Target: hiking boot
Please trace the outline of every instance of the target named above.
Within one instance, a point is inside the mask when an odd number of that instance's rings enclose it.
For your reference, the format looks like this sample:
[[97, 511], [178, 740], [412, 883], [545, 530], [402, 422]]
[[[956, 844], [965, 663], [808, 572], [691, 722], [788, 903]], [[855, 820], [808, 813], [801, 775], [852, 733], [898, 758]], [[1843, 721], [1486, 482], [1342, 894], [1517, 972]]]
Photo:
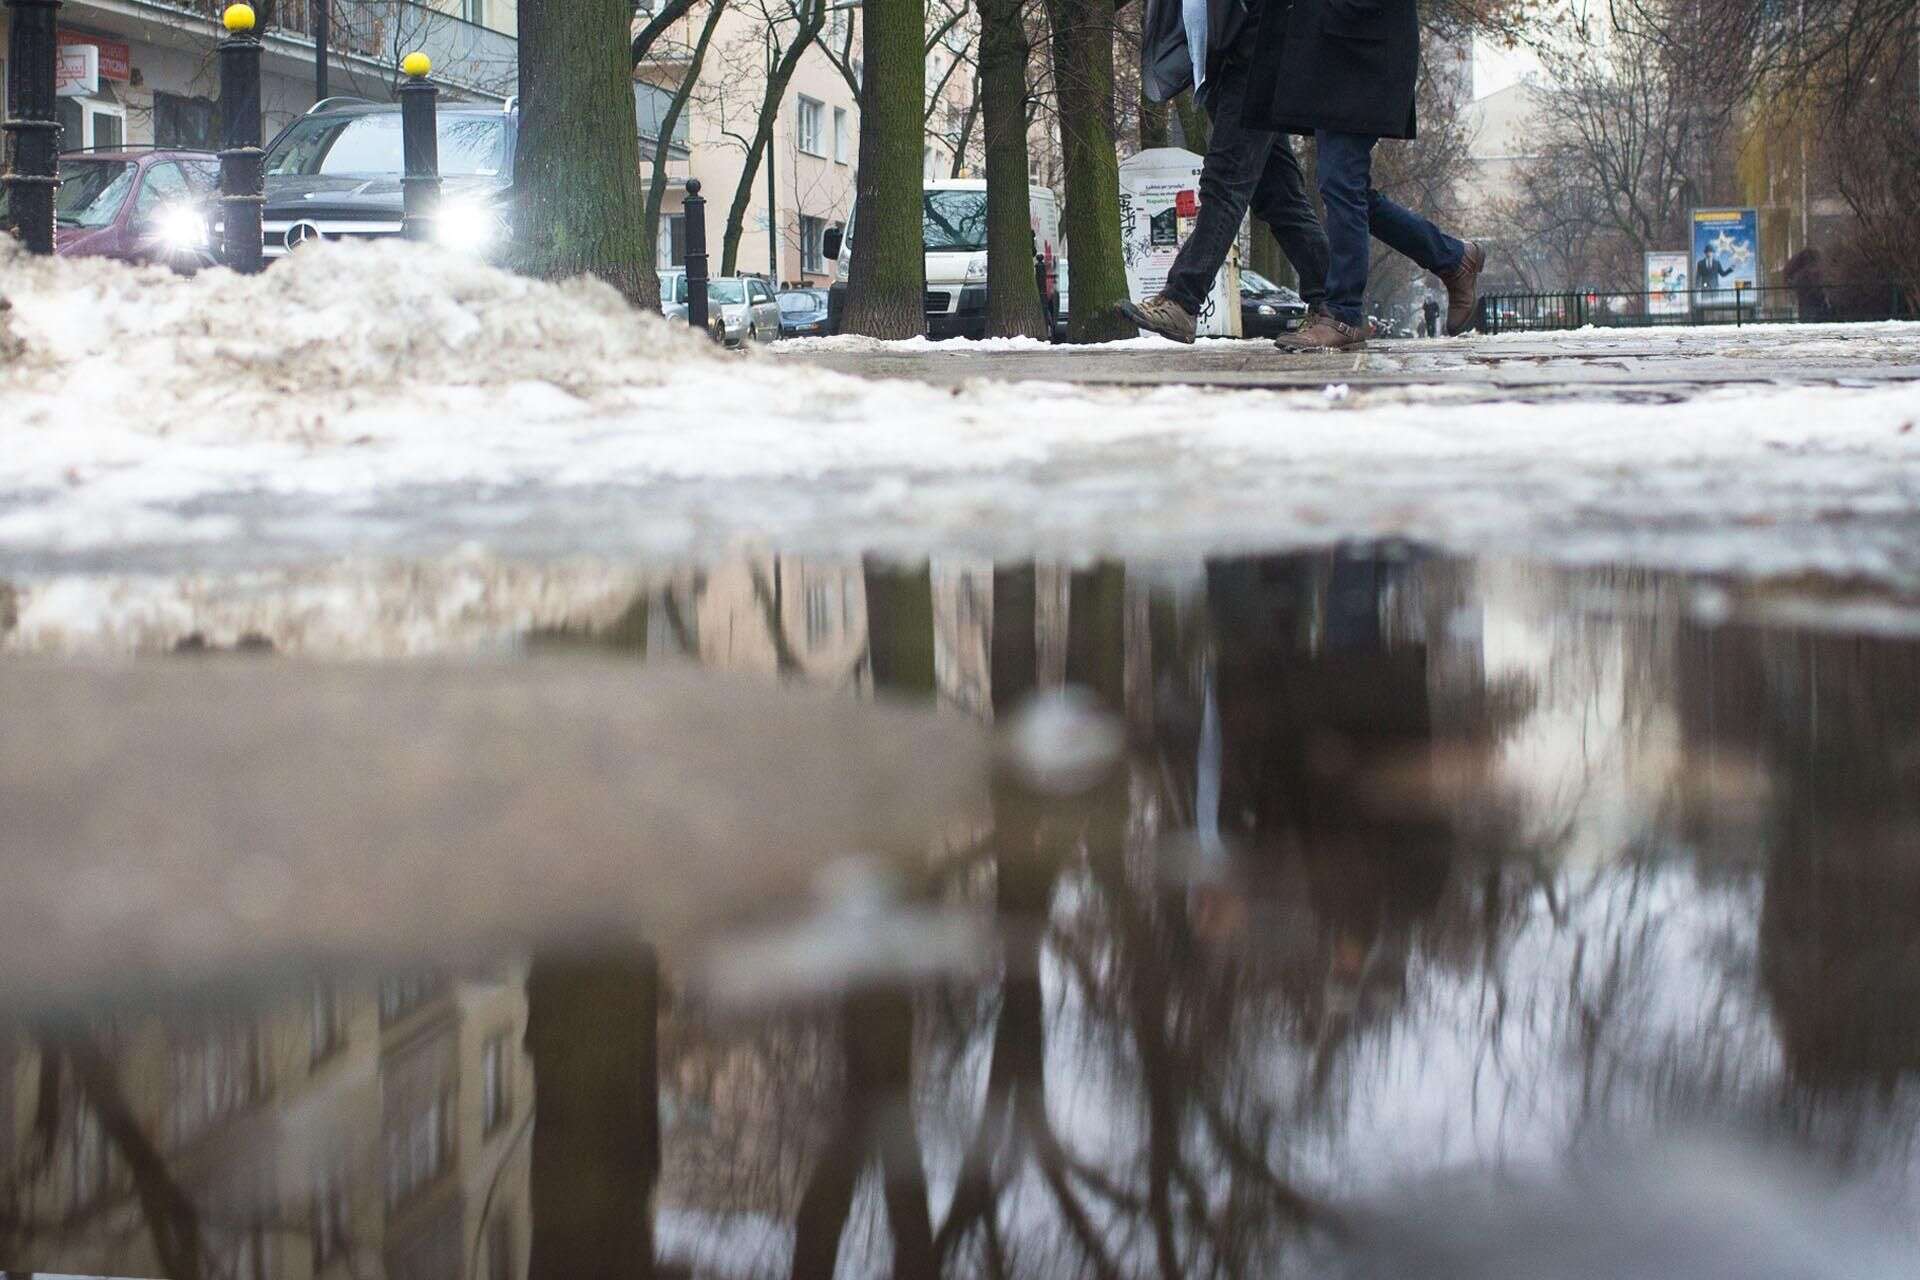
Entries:
[[1452, 271], [1438, 276], [1448, 291], [1448, 305], [1445, 331], [1448, 336], [1457, 336], [1468, 331], [1474, 322], [1477, 299], [1477, 278], [1485, 267], [1486, 257], [1484, 249], [1476, 243], [1469, 242], [1459, 264]]
[[1136, 303], [1129, 299], [1115, 303], [1115, 311], [1140, 328], [1183, 344], [1192, 345], [1196, 339], [1196, 317], [1179, 303], [1162, 293]]
[[1347, 324], [1324, 312], [1311, 315], [1308, 323], [1298, 331], [1275, 338], [1275, 347], [1286, 352], [1326, 352], [1363, 349], [1368, 337], [1361, 327]]

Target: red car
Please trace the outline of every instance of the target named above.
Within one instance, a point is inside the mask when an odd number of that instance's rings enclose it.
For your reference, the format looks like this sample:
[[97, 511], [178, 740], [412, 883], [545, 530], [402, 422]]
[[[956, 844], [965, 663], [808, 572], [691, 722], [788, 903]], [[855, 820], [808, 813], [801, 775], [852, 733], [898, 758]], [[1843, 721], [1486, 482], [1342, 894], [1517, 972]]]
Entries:
[[[130, 147], [65, 153], [60, 160], [61, 184], [56, 194], [57, 252], [59, 256], [98, 256], [130, 262], [165, 265], [190, 272], [215, 261], [209, 230], [219, 189], [219, 165], [216, 156], [203, 151]], [[6, 195], [0, 193], [0, 229], [13, 226]]]

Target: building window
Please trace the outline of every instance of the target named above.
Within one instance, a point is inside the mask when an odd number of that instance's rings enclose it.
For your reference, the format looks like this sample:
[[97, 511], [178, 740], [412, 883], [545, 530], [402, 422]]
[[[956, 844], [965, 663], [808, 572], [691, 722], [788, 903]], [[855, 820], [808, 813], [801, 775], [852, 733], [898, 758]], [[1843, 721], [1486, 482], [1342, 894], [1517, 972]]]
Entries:
[[451, 1167], [454, 1149], [454, 1093], [449, 1087], [389, 1129], [386, 1135], [386, 1199], [389, 1210], [399, 1207], [421, 1190], [435, 1182]]
[[686, 219], [684, 214], [671, 214], [665, 220], [666, 226], [664, 232], [665, 243], [663, 247], [666, 265], [672, 267], [684, 267], [686, 263]]
[[486, 0], [461, 0], [460, 15], [467, 22], [479, 25], [486, 25]]
[[382, 980], [380, 994], [380, 1021], [383, 1028], [400, 1020], [439, 994], [445, 983], [439, 975], [428, 972], [415, 972], [407, 974], [389, 976]]
[[345, 1167], [336, 1165], [322, 1175], [314, 1192], [312, 1204], [312, 1238], [313, 1252], [312, 1269], [316, 1275], [348, 1252], [350, 1235], [350, 1205]]
[[311, 990], [309, 1004], [310, 1064], [318, 1064], [345, 1046], [345, 1028], [339, 994], [331, 983], [317, 983]]
[[98, 1116], [92, 1108], [82, 1103], [74, 1113], [71, 1146], [73, 1205], [79, 1208], [88, 1208], [106, 1191], [111, 1175], [111, 1157]]
[[481, 1091], [483, 1134], [492, 1135], [507, 1119], [511, 1109], [510, 1042], [508, 1033], [502, 1032], [487, 1038], [482, 1051]]
[[219, 145], [217, 105], [213, 100], [202, 97], [188, 97], [157, 91], [154, 96], [154, 140], [157, 146], [214, 151]]
[[830, 11], [829, 24], [829, 40], [833, 47], [844, 48], [847, 43], [850, 32], [850, 21], [847, 7], [835, 7]]
[[823, 103], [803, 96], [798, 99], [798, 145], [801, 151], [818, 156], [824, 156], [823, 125]]
[[848, 163], [849, 148], [848, 125], [848, 112], [842, 108], [835, 108], [833, 114], [833, 157], [836, 162], [842, 164]]
[[267, 1091], [266, 1066], [256, 1028], [249, 1023], [219, 1027], [197, 1041], [175, 1046], [172, 1052], [173, 1095], [172, 1118], [175, 1141], [186, 1142], [200, 1135], [216, 1122], [242, 1111], [264, 1097]]
[[824, 247], [825, 221], [821, 218], [803, 215], [799, 218], [802, 264], [802, 272], [806, 274], [826, 274]]

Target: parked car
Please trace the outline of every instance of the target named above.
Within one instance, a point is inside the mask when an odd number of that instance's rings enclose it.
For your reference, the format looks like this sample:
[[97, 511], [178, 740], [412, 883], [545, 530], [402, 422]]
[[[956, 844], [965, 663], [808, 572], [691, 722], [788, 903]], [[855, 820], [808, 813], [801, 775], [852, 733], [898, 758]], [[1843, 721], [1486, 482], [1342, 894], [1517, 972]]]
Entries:
[[1070, 298], [1070, 273], [1068, 259], [1062, 258], [1057, 261], [1057, 303], [1050, 317], [1051, 337], [1054, 342], [1063, 343], [1067, 340]]
[[796, 288], [781, 291], [775, 296], [780, 312], [781, 334], [786, 337], [819, 336], [829, 333], [828, 292], [825, 288]]
[[[102, 257], [135, 263], [167, 265], [186, 273], [214, 263], [210, 231], [219, 182], [219, 161], [211, 153], [183, 149], [119, 148], [65, 153], [60, 159], [62, 181], [54, 199], [59, 257]], [[0, 228], [13, 226], [5, 189], [0, 189]]]
[[[338, 97], [323, 100], [281, 132], [268, 147], [265, 162], [264, 254], [270, 261], [315, 241], [379, 239], [401, 235], [403, 214], [401, 121], [398, 106]], [[508, 242], [513, 158], [517, 139], [518, 107], [442, 101], [439, 106], [437, 138], [443, 197], [434, 232], [441, 244], [490, 260], [504, 252]]]
[[1273, 282], [1256, 272], [1242, 268], [1240, 276], [1242, 335], [1249, 338], [1270, 338], [1298, 328], [1304, 321], [1309, 309], [1296, 291]]
[[[985, 337], [987, 264], [986, 185], [982, 179], [932, 179], [923, 187], [923, 233], [926, 326], [930, 338]], [[1056, 315], [1062, 315], [1059, 282], [1066, 272], [1067, 247], [1061, 238], [1059, 201], [1047, 187], [1029, 186], [1030, 229], [1044, 307], [1051, 326]], [[851, 217], [844, 226], [828, 227], [823, 245], [825, 256], [837, 262], [836, 279], [830, 290], [831, 332], [836, 332], [843, 308], [857, 223]]]
[[[709, 315], [716, 335], [728, 346], [741, 346], [749, 342], [773, 342], [781, 336], [782, 313], [767, 282], [760, 277], [737, 277], [714, 278], [708, 282]], [[687, 291], [686, 278], [683, 272], [673, 277], [673, 291], [670, 300], [663, 290], [663, 312], [671, 319], [685, 321], [687, 316]]]

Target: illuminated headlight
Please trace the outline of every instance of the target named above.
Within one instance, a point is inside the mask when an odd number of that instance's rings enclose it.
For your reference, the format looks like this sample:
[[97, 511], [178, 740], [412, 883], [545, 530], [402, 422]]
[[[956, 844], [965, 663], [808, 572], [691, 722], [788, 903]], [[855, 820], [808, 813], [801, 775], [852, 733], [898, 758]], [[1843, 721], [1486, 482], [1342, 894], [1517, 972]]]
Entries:
[[182, 252], [205, 250], [210, 244], [209, 224], [206, 218], [194, 209], [183, 207], [175, 207], [162, 211], [158, 218], [155, 230], [159, 240], [169, 251]]
[[1272, 305], [1266, 304], [1260, 304], [1257, 308], [1257, 314], [1264, 316], [1270, 316], [1276, 314], [1276, 310]]
[[442, 246], [462, 253], [485, 254], [504, 238], [506, 227], [500, 216], [490, 208], [480, 204], [455, 202], [443, 205], [436, 220], [435, 237]]

